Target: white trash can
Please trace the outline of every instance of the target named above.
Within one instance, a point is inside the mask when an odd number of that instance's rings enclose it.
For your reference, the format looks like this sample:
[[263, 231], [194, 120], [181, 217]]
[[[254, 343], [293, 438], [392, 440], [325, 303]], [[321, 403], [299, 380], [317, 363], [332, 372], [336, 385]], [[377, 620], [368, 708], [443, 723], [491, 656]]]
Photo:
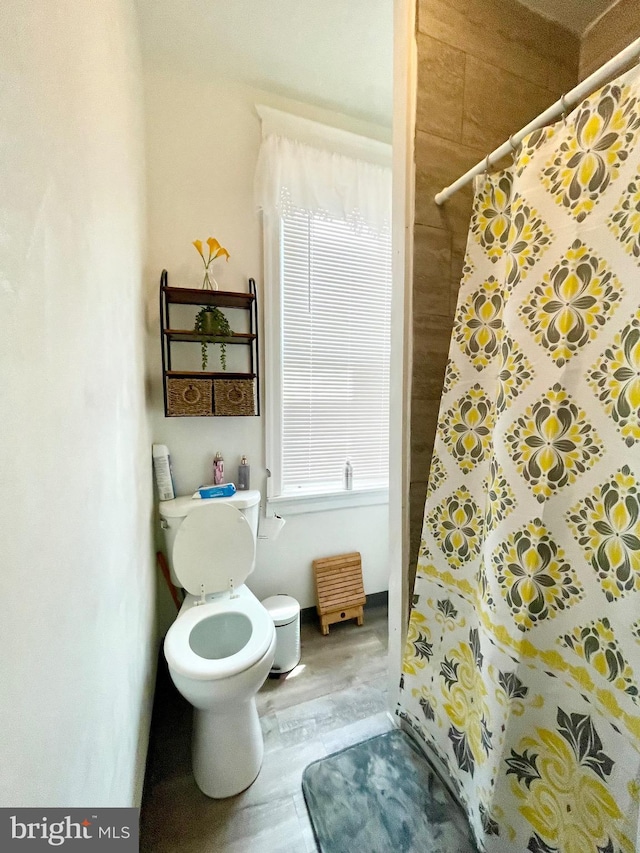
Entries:
[[297, 600], [283, 593], [265, 598], [261, 603], [270, 614], [274, 622], [276, 633], [276, 647], [274, 661], [270, 672], [275, 674], [287, 673], [296, 667], [300, 659], [300, 606]]

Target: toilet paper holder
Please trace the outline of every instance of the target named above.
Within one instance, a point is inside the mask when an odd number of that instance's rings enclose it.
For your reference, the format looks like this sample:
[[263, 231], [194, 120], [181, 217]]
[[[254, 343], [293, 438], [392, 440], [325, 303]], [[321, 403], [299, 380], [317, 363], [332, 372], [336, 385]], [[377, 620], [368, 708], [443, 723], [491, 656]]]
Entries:
[[277, 539], [281, 532], [286, 522], [283, 518], [277, 515], [274, 515], [270, 517], [261, 517], [259, 523], [257, 538], [261, 540], [268, 540], [273, 541]]

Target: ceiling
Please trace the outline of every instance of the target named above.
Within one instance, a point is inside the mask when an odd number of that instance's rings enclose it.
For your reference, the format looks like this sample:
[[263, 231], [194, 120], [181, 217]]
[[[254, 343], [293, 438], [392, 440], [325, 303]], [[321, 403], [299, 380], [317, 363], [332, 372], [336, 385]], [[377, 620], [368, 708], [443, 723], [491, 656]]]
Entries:
[[[186, 70], [215, 77], [226, 77], [297, 100], [342, 113], [387, 127], [391, 126], [393, 61], [393, 0], [227, 0], [137, 0], [143, 51], [148, 67]], [[520, 0], [527, 6], [579, 34], [616, 0]]]

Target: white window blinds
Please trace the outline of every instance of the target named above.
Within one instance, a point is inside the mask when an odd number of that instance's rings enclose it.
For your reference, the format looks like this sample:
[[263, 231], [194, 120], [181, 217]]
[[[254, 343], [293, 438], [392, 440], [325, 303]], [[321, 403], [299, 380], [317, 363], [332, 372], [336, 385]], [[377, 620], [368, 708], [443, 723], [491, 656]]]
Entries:
[[347, 459], [353, 464], [353, 489], [387, 485], [388, 479], [388, 431], [391, 275], [391, 235], [377, 236], [367, 229], [357, 230], [342, 220], [316, 218], [299, 210], [282, 217], [280, 233], [282, 378], [282, 495], [344, 488], [344, 470]]

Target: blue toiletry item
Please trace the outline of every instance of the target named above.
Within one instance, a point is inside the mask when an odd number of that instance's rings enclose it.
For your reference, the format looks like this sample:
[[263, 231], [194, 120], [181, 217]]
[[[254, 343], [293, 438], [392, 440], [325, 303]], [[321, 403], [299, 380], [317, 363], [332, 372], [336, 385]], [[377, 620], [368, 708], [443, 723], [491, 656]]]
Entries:
[[233, 496], [236, 492], [236, 486], [232, 483], [227, 483], [227, 484], [204, 486], [198, 489], [197, 495], [202, 499], [221, 497], [228, 497]]

